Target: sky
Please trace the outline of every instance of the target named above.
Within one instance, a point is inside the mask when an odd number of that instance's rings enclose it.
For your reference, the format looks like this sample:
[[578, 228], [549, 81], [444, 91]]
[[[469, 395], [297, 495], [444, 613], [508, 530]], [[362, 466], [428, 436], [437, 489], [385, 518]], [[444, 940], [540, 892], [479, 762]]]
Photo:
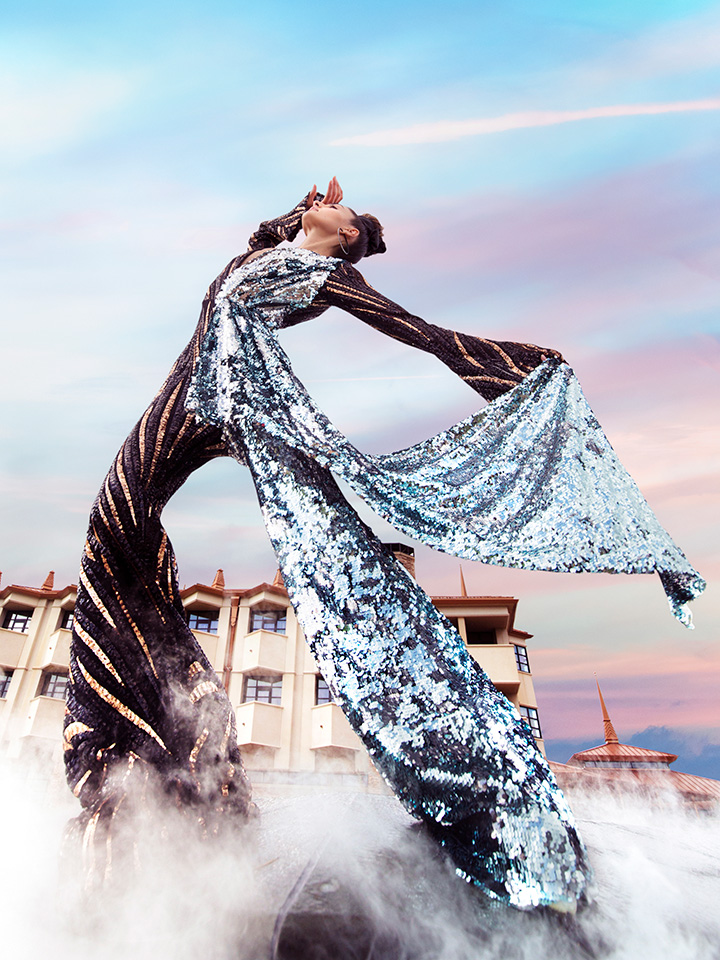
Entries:
[[[559, 349], [573, 366], [611, 442], [665, 526], [710, 584], [695, 606], [696, 629], [690, 633], [670, 617], [658, 578], [540, 574], [462, 563], [469, 593], [519, 596], [517, 626], [533, 634], [529, 654], [547, 740], [601, 740], [596, 673], [621, 739], [664, 727], [696, 757], [720, 744], [718, 440], [720, 261], [720, 3], [628, 0], [581, 6], [568, 0], [425, 3], [178, 2], [28, 3], [4, 9], [0, 48], [2, 416], [0, 423], [0, 566], [3, 583], [39, 585], [52, 568], [59, 584], [75, 582], [89, 508], [115, 453], [190, 337], [207, 283], [239, 252], [257, 222], [290, 209], [311, 185], [338, 176], [350, 206], [375, 213], [385, 225], [388, 253], [361, 265], [369, 282], [412, 312], [438, 324], [478, 335], [540, 343]], [[300, 377], [329, 417], [363, 450], [390, 451], [423, 439], [477, 409], [479, 398], [433, 359], [383, 337], [346, 315], [331, 310], [320, 319], [284, 332], [282, 341]], [[275, 567], [248, 475], [235, 462], [217, 460], [192, 477], [163, 514], [178, 555], [181, 583], [209, 582], [220, 566], [230, 586], [272, 579]], [[418, 580], [433, 595], [459, 592], [459, 561], [418, 547]], [[358, 510], [387, 540], [398, 536], [359, 503]]]

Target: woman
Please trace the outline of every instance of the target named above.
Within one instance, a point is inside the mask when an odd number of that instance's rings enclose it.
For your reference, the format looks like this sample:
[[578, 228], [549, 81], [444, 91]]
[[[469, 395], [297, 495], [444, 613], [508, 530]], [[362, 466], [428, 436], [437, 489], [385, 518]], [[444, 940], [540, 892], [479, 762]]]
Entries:
[[[163, 506], [194, 469], [217, 456], [232, 456], [249, 466], [291, 601], [328, 686], [398, 797], [448, 851], [459, 873], [493, 896], [520, 907], [551, 905], [570, 908], [584, 895], [589, 871], [568, 807], [525, 724], [471, 658], [457, 633], [344, 500], [329, 470], [345, 478], [380, 513], [408, 534], [455, 555], [541, 569], [659, 571], [676, 608], [702, 588], [702, 582], [664, 532], [615, 458], [560, 354], [531, 345], [486, 340], [437, 327], [411, 315], [373, 290], [351, 263], [385, 249], [379, 222], [341, 205], [342, 190], [333, 178], [323, 199], [313, 189], [287, 216], [264, 223], [208, 290], [195, 335], [117, 456], [92, 510], [76, 606], [65, 744], [68, 780], [86, 810], [80, 820], [88, 847], [100, 836], [106, 870], [112, 822], [135, 778], [159, 777], [165, 790], [211, 825], [250, 812], [250, 792], [237, 748], [232, 707], [185, 621], [171, 547], [159, 520]], [[334, 304], [396, 339], [433, 353], [491, 403], [481, 413], [416, 447], [384, 456], [363, 456], [319, 411], [296, 378], [276, 338], [276, 329], [313, 318]], [[300, 247], [276, 247], [302, 228], [306, 236]]]

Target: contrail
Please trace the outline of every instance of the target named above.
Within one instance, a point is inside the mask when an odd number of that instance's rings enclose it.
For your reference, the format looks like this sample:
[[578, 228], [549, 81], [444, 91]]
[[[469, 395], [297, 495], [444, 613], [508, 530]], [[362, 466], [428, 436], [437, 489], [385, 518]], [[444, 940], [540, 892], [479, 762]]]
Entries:
[[505, 114], [497, 117], [472, 119], [461, 121], [438, 121], [341, 138], [331, 142], [331, 146], [394, 146], [451, 141], [466, 137], [497, 133], [511, 130], [554, 125], [584, 120], [716, 110], [720, 110], [720, 98], [665, 103], [603, 106], [579, 110], [555, 111], [529, 111]]

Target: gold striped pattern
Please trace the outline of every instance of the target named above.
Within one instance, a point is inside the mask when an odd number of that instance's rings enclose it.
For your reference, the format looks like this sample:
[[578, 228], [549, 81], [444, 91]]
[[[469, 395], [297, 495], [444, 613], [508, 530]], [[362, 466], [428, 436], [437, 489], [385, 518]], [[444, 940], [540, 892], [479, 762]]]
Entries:
[[99, 684], [97, 680], [88, 673], [81, 661], [78, 661], [78, 665], [86, 681], [99, 697], [111, 706], [124, 717], [152, 738], [160, 745], [162, 749], [167, 751], [167, 748], [162, 740], [149, 724], [136, 714]]
[[191, 680], [193, 676], [200, 672], [203, 672], [204, 670], [203, 666], [201, 665], [199, 661], [194, 661], [188, 669], [188, 679]]
[[192, 704], [196, 703], [205, 696], [218, 690], [219, 688], [215, 682], [207, 680], [209, 681], [203, 681], [194, 688], [190, 694], [189, 698]]
[[83, 787], [86, 782], [90, 776], [92, 771], [88, 769], [83, 775], [77, 783], [73, 789], [73, 793], [76, 798], [79, 797]]
[[133, 503], [126, 477], [123, 462], [124, 447], [117, 459], [116, 464], [118, 478], [122, 487], [132, 518], [134, 524], [137, 528], [137, 520], [135, 515]]
[[123, 684], [122, 679], [106, 654], [93, 638], [76, 622], [75, 625], [76, 633], [83, 642], [93, 653], [100, 661], [107, 670], [117, 679], [119, 683]]
[[138, 440], [139, 446], [141, 471], [144, 471], [145, 460], [146, 432], [147, 422], [155, 405], [153, 401], [146, 411], [141, 420], [138, 433], [139, 433]]
[[189, 412], [186, 417], [180, 429], [167, 454], [168, 458], [171, 456], [176, 446], [182, 438], [188, 428], [195, 420], [195, 416], [194, 412]]
[[109, 477], [106, 477], [104, 487], [106, 495], [111, 511], [113, 517], [119, 529], [125, 534], [124, 528], [121, 522], [117, 511], [116, 506], [109, 484]]
[[[497, 352], [509, 368], [523, 378], [527, 375], [524, 371], [517, 367], [507, 353], [497, 344], [492, 341], [480, 338], [476, 338], [481, 342]], [[477, 366], [482, 366], [482, 364], [478, 363], [467, 351], [461, 342], [457, 333], [455, 333], [454, 338], [462, 354], [468, 361]]]
[[113, 591], [120, 606], [138, 641], [147, 659], [156, 678], [158, 678], [158, 676], [153, 660], [144, 638], [140, 630], [127, 609], [121, 596], [113, 583]]
[[[232, 714], [229, 714], [228, 717], [225, 730], [221, 744], [220, 751], [222, 755], [224, 755], [232, 732], [233, 724]], [[234, 766], [233, 768], [231, 778], [234, 774]]]
[[79, 579], [87, 591], [97, 609], [99, 610], [107, 622], [116, 630], [116, 625], [112, 617], [93, 587], [83, 569], [81, 568]]
[[209, 729], [205, 727], [197, 739], [189, 756], [189, 766], [192, 773], [195, 774], [196, 765], [198, 756], [201, 750], [208, 738], [209, 734]]
[[63, 736], [66, 743], [70, 744], [73, 738], [79, 734], [86, 732], [92, 732], [93, 728], [79, 721], [75, 721], [65, 728]]
[[388, 315], [388, 301], [380, 297], [371, 297], [360, 293], [356, 288], [339, 282], [331, 277], [326, 284], [328, 291], [338, 294], [344, 298], [343, 309], [352, 311], [354, 306], [355, 311], [398, 323], [404, 325], [429, 342], [431, 338], [424, 332], [408, 320], [396, 315]]
[[173, 410], [178, 393], [183, 385], [183, 380], [180, 380], [176, 386], [167, 402], [161, 415], [158, 430], [156, 435], [153, 454], [148, 479], [151, 479], [160, 456], [162, 445], [167, 428], [167, 424]]
[[[99, 498], [97, 503], [99, 512], [100, 512], [103, 522], [107, 530], [113, 533], [112, 526], [103, 506], [101, 497]], [[94, 531], [97, 537], [98, 536], [97, 531], [94, 527]]]

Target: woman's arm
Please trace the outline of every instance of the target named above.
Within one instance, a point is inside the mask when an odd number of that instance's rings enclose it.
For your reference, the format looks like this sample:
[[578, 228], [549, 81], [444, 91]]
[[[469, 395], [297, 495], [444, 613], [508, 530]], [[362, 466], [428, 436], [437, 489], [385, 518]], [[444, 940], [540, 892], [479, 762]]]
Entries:
[[275, 246], [281, 242], [294, 240], [300, 229], [303, 215], [316, 199], [328, 204], [337, 203], [342, 199], [343, 194], [335, 176], [329, 182], [326, 194], [318, 193], [315, 184], [305, 197], [288, 213], [275, 219], [262, 222], [250, 238], [248, 244], [248, 251], [251, 252]]
[[[317, 194], [314, 187], [291, 211], [277, 218], [262, 222], [249, 239], [247, 248], [250, 252], [277, 246], [280, 242], [293, 240], [299, 232], [303, 215], [306, 211], [311, 200], [311, 193], [313, 198]], [[318, 195], [321, 200], [322, 195]]]
[[407, 344], [433, 354], [437, 357], [486, 399], [491, 400], [514, 387], [542, 362], [550, 356], [563, 359], [557, 351], [529, 344], [490, 340], [450, 330], [428, 323], [381, 295], [368, 284], [358, 270], [349, 264], [343, 264], [330, 275], [320, 295], [329, 305], [337, 306], [383, 333]]

